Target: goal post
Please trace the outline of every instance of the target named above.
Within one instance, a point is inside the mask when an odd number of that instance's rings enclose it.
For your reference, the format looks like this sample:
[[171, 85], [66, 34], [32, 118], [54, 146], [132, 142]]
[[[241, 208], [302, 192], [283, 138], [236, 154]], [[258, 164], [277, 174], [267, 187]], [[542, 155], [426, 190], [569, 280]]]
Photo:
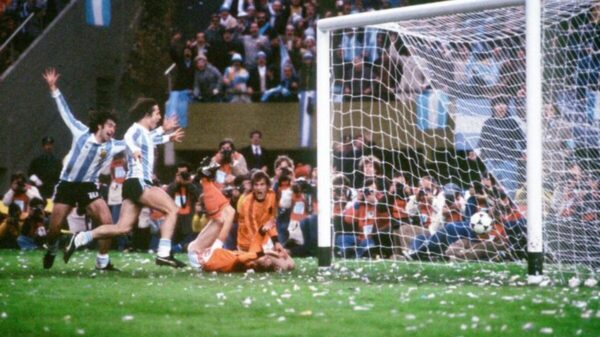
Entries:
[[543, 169], [542, 153], [543, 149], [542, 136], [542, 83], [541, 20], [541, 0], [527, 0], [525, 13], [526, 19], [526, 81], [527, 93], [526, 97], [527, 119], [527, 177], [528, 237], [528, 282], [533, 285], [542, 282], [543, 266], [543, 238], [542, 207], [543, 183], [542, 184]]
[[[323, 19], [317, 23], [317, 154], [319, 185], [319, 266], [329, 266], [339, 245], [352, 245], [354, 257], [393, 256], [447, 258], [443, 251], [453, 245], [450, 236], [457, 235], [476, 251], [471, 256], [488, 256], [486, 245], [473, 245], [473, 229], [468, 219], [455, 226], [445, 216], [420, 213], [420, 203], [416, 214], [404, 214], [396, 205], [408, 206], [425, 189], [420, 179], [439, 181], [436, 192], [441, 196], [438, 212], [451, 206], [444, 197], [454, 193], [459, 198], [477, 195], [477, 185], [462, 177], [476, 171], [482, 174], [480, 179], [492, 180], [495, 201], [476, 205], [470, 211], [488, 212], [494, 220], [503, 217], [495, 210], [511, 206], [527, 216], [516, 222], [527, 226], [504, 229], [521, 233], [525, 239], [523, 259], [527, 258], [529, 283], [542, 281], [543, 262], [550, 254], [553, 262], [595, 264], [600, 257], [600, 251], [580, 247], [594, 244], [594, 230], [580, 219], [572, 227], [573, 214], [566, 216], [549, 206], [545, 199], [549, 191], [556, 200], [568, 176], [578, 173], [570, 166], [580, 158], [564, 155], [564, 151], [576, 152], [575, 136], [548, 143], [545, 135], [557, 131], [544, 118], [547, 105], [567, 113], [591, 115], [580, 110], [589, 108], [598, 89], [588, 89], [582, 75], [581, 36], [573, 37], [573, 30], [583, 29], [587, 14], [596, 4], [591, 0], [566, 1], [552, 0], [455, 0]], [[387, 183], [373, 185], [386, 204], [389, 217], [400, 212], [400, 227], [411, 231], [397, 230], [397, 219], [383, 219], [396, 226], [390, 233], [391, 253], [380, 251], [373, 253], [372, 247], [382, 247], [389, 243], [368, 240], [380, 219], [379, 208], [372, 210], [376, 225], [368, 224], [358, 203], [350, 216], [358, 229], [336, 228], [334, 200], [338, 197], [338, 176], [349, 178], [352, 192], [345, 197], [365, 203], [371, 189], [366, 184], [365, 160]], [[509, 150], [493, 141], [485, 143], [483, 137], [489, 120], [497, 115], [497, 104], [510, 121], [491, 128], [491, 133], [518, 134], [522, 128], [523, 144]], [[574, 134], [581, 119], [564, 117], [563, 124]], [[523, 167], [498, 159], [503, 155], [518, 156], [521, 150], [525, 156], [518, 158]], [[398, 188], [406, 189], [405, 201], [397, 203]], [[584, 172], [582, 180], [593, 180], [596, 171]], [[598, 129], [593, 115], [584, 126]], [[497, 234], [486, 234], [484, 241], [491, 243]], [[362, 158], [352, 157], [357, 145]], [[506, 259], [507, 255], [497, 254], [491, 260]], [[489, 74], [478, 74], [481, 69], [490, 70]], [[462, 210], [469, 209], [469, 204], [463, 201]], [[473, 163], [483, 166], [474, 171]], [[338, 242], [340, 234], [349, 236]], [[432, 198], [433, 210], [438, 198]], [[411, 233], [410, 241], [402, 236]], [[499, 200], [510, 200], [504, 206]]]

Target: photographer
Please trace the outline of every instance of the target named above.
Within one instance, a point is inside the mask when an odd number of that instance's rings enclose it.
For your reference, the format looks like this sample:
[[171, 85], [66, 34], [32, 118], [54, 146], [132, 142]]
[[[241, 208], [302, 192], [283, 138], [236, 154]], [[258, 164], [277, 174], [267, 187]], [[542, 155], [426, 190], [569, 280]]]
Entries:
[[6, 192], [2, 201], [6, 205], [10, 205], [14, 203], [19, 206], [19, 207], [23, 213], [28, 213], [29, 209], [29, 201], [35, 198], [42, 199], [39, 190], [35, 186], [28, 184], [25, 174], [21, 172], [17, 172], [11, 176], [11, 185], [10, 189]]
[[20, 230], [22, 223], [22, 213], [20, 207], [15, 204], [11, 204], [8, 208], [8, 216], [0, 225], [0, 248], [13, 249], [18, 249], [17, 238], [20, 234]]
[[174, 200], [178, 208], [174, 237], [174, 241], [178, 243], [177, 247], [181, 249], [194, 238], [194, 233], [192, 227], [192, 221], [195, 210], [195, 206], [198, 200], [200, 193], [199, 187], [192, 182], [190, 165], [184, 162], [177, 164], [177, 170], [174, 181], [168, 187], [167, 192]]
[[219, 143], [219, 151], [213, 156], [212, 161], [220, 166], [216, 173], [215, 182], [220, 187], [231, 184], [233, 183], [235, 178], [242, 175], [248, 174], [248, 170], [246, 161], [243, 155], [235, 150], [235, 146], [232, 139], [226, 138]]
[[[358, 232], [349, 233], [345, 233], [336, 237], [336, 246], [340, 247], [346, 256], [352, 255], [352, 248], [357, 247], [356, 252], [356, 257], [370, 256], [372, 254], [390, 255], [391, 253], [389, 238], [390, 228], [389, 211], [386, 204], [379, 201], [385, 194], [377, 188], [377, 185], [373, 179], [368, 179], [364, 181], [365, 187], [359, 190], [355, 201], [353, 207], [347, 208], [344, 212], [344, 222], [348, 225], [354, 226]], [[386, 250], [380, 249], [376, 251], [372, 250], [378, 246]]]
[[303, 177], [298, 177], [291, 186], [292, 195], [291, 196], [291, 204], [289, 222], [287, 228], [288, 240], [287, 239], [286, 246], [296, 245], [303, 246], [305, 241], [303, 232], [300, 225], [302, 221], [312, 215], [313, 211], [315, 208], [314, 202], [316, 199], [316, 187], [310, 182]]
[[30, 211], [21, 228], [20, 234], [17, 238], [18, 247], [22, 250], [33, 250], [42, 247], [47, 233], [46, 228], [47, 223], [44, 211], [45, 203], [42, 199], [34, 198], [30, 201], [29, 208]]

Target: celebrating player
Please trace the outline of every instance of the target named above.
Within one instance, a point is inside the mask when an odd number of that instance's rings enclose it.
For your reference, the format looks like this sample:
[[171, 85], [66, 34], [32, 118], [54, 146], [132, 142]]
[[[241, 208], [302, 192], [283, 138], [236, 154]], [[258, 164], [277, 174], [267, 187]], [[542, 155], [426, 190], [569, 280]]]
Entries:
[[105, 225], [98, 227], [91, 231], [81, 232], [74, 236], [65, 251], [65, 262], [69, 259], [76, 248], [85, 245], [93, 240], [109, 238], [129, 233], [134, 227], [143, 206], [158, 210], [165, 214], [165, 220], [161, 227], [161, 236], [155, 261], [157, 265], [165, 265], [177, 268], [185, 266], [184, 263], [174, 258], [171, 253], [171, 239], [175, 228], [177, 213], [177, 207], [174, 202], [165, 191], [158, 187], [152, 185], [155, 146], [170, 141], [180, 142], [184, 135], [183, 129], [177, 127], [176, 119], [166, 119], [162, 127], [156, 128], [161, 119], [161, 115], [157, 102], [150, 98], [139, 98], [130, 111], [130, 116], [135, 122], [127, 131], [124, 138], [127, 146], [128, 164], [129, 170], [123, 186], [123, 201], [119, 220], [116, 226], [110, 225]]
[[[106, 203], [101, 197], [96, 185], [99, 174], [111, 161], [116, 154], [125, 150], [125, 141], [112, 139], [116, 128], [116, 117], [112, 113], [99, 111], [91, 113], [89, 127], [80, 122], [74, 117], [56, 84], [60, 76], [52, 67], [44, 72], [43, 76], [49, 87], [52, 96], [55, 100], [61, 117], [73, 135], [71, 148], [65, 159], [65, 165], [61, 171], [59, 183], [55, 186], [54, 203], [47, 240], [47, 251], [43, 260], [43, 267], [47, 269], [51, 268], [57, 253], [61, 226], [70, 212], [76, 205], [81, 211], [86, 210], [96, 224], [111, 223], [111, 214]], [[99, 253], [96, 260], [96, 268], [104, 270], [115, 270], [110, 261], [107, 253], [110, 247], [110, 240], [100, 240], [99, 245]]]

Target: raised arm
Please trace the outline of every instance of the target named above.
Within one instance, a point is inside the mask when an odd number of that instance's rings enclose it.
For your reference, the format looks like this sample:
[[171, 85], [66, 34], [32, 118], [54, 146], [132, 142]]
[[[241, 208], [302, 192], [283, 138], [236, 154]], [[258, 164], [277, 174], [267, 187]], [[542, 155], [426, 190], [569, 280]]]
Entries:
[[43, 77], [46, 82], [47, 83], [51, 93], [51, 96], [54, 98], [61, 117], [65, 123], [72, 133], [72, 134], [77, 135], [85, 133], [89, 131], [88, 127], [75, 118], [72, 113], [64, 97], [60, 92], [57, 87], [56, 83], [60, 76], [54, 68], [49, 68], [44, 71]]

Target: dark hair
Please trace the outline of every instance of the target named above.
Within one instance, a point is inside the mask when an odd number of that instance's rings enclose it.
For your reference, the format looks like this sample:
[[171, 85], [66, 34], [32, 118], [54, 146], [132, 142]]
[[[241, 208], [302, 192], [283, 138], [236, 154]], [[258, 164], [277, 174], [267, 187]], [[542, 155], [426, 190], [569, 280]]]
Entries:
[[231, 146], [232, 151], [236, 151], [235, 146], [233, 142], [233, 139], [229, 138], [225, 138], [220, 142], [218, 147], [219, 149], [220, 150], [223, 145], [228, 144]]
[[111, 120], [117, 124], [117, 117], [115, 112], [110, 110], [90, 110], [89, 115], [89, 121], [88, 126], [92, 134], [96, 132], [101, 128], [98, 126], [103, 126], [107, 121]]
[[11, 183], [17, 180], [20, 180], [24, 182], [28, 179], [27, 178], [24, 172], [19, 171], [17, 172], [16, 172], [11, 175], [11, 180], [10, 178]]
[[182, 162], [178, 162], [176, 166], [178, 168], [185, 168], [189, 171], [187, 172], [191, 172], [191, 167], [189, 163], [184, 161], [180, 161]]
[[148, 115], [150, 115], [154, 106], [158, 105], [157, 101], [151, 98], [139, 97], [129, 111], [130, 118], [135, 122], [139, 121]]
[[270, 178], [265, 172], [258, 170], [252, 174], [251, 179], [252, 185], [262, 180], [264, 180], [269, 187], [270, 183], [271, 185]]
[[254, 134], [258, 134], [261, 139], [262, 137], [262, 132], [258, 130], [254, 130], [250, 132], [250, 137], [251, 139]]

